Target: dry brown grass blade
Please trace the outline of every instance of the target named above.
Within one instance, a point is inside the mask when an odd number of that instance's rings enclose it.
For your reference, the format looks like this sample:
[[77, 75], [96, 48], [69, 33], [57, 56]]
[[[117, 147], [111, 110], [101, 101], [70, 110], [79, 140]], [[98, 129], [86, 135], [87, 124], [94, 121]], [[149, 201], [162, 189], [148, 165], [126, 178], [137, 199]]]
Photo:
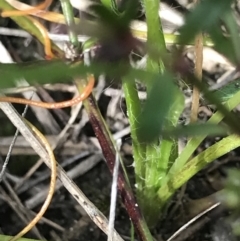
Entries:
[[[95, 207], [93, 203], [91, 203], [81, 190], [77, 187], [75, 183], [67, 176], [65, 171], [61, 167], [61, 166], [57, 164], [57, 171], [58, 177], [62, 182], [65, 187], [71, 194], [74, 198], [84, 209], [97, 226], [105, 233], [108, 234], [108, 221], [106, 217]], [[28, 141], [32, 147], [36, 152], [45, 162], [48, 167], [51, 167], [51, 161], [48, 154], [46, 150], [42, 144], [39, 140], [33, 133], [28, 125], [23, 121], [21, 117], [16, 111], [9, 103], [5, 103], [1, 102], [0, 107], [4, 113], [8, 116], [9, 120], [18, 128], [21, 133]], [[118, 241], [123, 241], [119, 234], [114, 230], [113, 240]]]
[[51, 176], [50, 187], [48, 193], [48, 194], [42, 207], [33, 220], [21, 231], [15, 236], [11, 239], [8, 241], [15, 241], [24, 235], [32, 229], [42, 217], [48, 208], [52, 199], [54, 192], [56, 184], [57, 173], [55, 156], [54, 155], [50, 145], [47, 140], [41, 132], [34, 126], [29, 122], [23, 118], [23, 122], [26, 122], [30, 129], [39, 140], [42, 144], [46, 150], [49, 156], [51, 168]]
[[66, 108], [77, 104], [81, 102], [88, 97], [91, 93], [94, 87], [95, 80], [93, 75], [89, 75], [88, 79], [88, 83], [82, 93], [78, 96], [70, 100], [59, 102], [50, 103], [46, 102], [39, 101], [35, 101], [28, 99], [19, 98], [4, 96], [0, 96], [0, 102], [4, 102], [17, 103], [27, 105], [35, 106], [44, 108], [49, 109], [55, 109]]
[[[202, 73], [203, 57], [203, 35], [204, 34], [200, 33], [196, 36], [195, 41], [195, 74], [198, 80], [201, 81], [202, 77]], [[198, 119], [199, 101], [200, 95], [199, 90], [195, 85], [193, 88], [192, 103], [191, 110], [191, 114], [190, 118], [191, 122], [196, 122]], [[199, 0], [195, 0], [195, 4], [198, 4]]]

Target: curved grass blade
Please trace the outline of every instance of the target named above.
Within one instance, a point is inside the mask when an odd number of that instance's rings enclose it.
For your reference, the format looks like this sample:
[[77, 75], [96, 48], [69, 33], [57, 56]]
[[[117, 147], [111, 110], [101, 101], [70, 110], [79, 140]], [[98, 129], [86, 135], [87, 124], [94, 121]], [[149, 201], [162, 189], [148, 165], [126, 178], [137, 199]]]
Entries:
[[[201, 136], [195, 137], [190, 139], [185, 147], [170, 169], [168, 174], [164, 181], [163, 181], [165, 184], [179, 172], [187, 162], [196, 149], [204, 139], [205, 139], [207, 135], [203, 135]], [[240, 92], [237, 92], [234, 96], [225, 103], [226, 108], [230, 111], [236, 107], [240, 102]], [[219, 111], [217, 111], [208, 121], [207, 123], [212, 124], [216, 124], [220, 122], [224, 117], [224, 115]]]
[[[42, 44], [44, 44], [44, 40], [41, 33], [40, 32], [31, 20], [25, 16], [20, 16], [14, 17], [14, 16], [10, 18], [17, 23], [19, 26], [38, 39]], [[14, 10], [14, 8], [4, 0], [1, 0], [0, 3], [0, 10]], [[56, 46], [52, 41], [51, 43], [52, 48], [57, 54], [57, 56], [61, 58], [64, 57], [64, 54], [61, 49]]]
[[179, 188], [198, 172], [204, 168], [207, 165], [218, 158], [240, 146], [240, 140], [239, 136], [235, 135], [231, 135], [227, 137], [218, 142], [199, 154], [184, 165], [184, 167], [177, 172], [172, 176], [171, 177], [166, 184], [161, 187], [158, 192], [158, 196], [162, 203], [162, 205], [166, 203], [166, 202], [175, 192], [178, 188]]

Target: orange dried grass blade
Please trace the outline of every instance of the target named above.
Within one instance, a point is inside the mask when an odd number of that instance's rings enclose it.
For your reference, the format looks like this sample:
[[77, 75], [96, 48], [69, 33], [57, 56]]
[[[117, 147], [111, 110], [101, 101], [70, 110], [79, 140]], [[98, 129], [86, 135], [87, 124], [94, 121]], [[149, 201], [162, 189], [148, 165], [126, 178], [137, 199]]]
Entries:
[[35, 13], [41, 10], [43, 10], [50, 6], [52, 2], [52, 0], [45, 0], [44, 2], [34, 7], [29, 6], [29, 9], [19, 10], [11, 10], [2, 12], [1, 16], [4, 17], [19, 16], [30, 15]]
[[44, 40], [44, 47], [45, 57], [46, 59], [50, 59], [54, 58], [54, 54], [52, 53], [51, 46], [51, 41], [48, 35], [48, 32], [46, 28], [37, 20], [29, 16], [25, 16], [28, 18], [29, 18], [38, 29], [42, 35], [42, 36]]
[[[3, 11], [1, 14], [2, 17], [22, 16], [23, 16], [36, 13], [48, 7], [52, 2], [52, 0], [45, 0], [44, 2], [37, 6], [33, 7], [29, 6], [29, 9], [19, 10], [15, 10]], [[46, 55], [46, 59], [52, 59], [54, 56], [51, 50], [51, 43], [50, 39], [48, 35], [48, 31], [46, 29], [40, 22], [35, 19], [31, 17], [27, 16], [27, 18], [29, 18], [38, 29], [42, 35], [44, 40], [44, 50]]]
[[[33, 12], [29, 15], [32, 15], [43, 19], [47, 21], [58, 23], [65, 24], [65, 18], [62, 14], [54, 12], [51, 12], [43, 10], [39, 10], [35, 12]], [[22, 2], [20, 2], [16, 0], [4, 0], [14, 8], [20, 11], [24, 11], [30, 9], [34, 9], [34, 7], [28, 5]], [[4, 17], [8, 17], [7, 15], [7, 11], [8, 13], [11, 11], [17, 11], [15, 10], [7, 10], [3, 12], [3, 14], [0, 13], [0, 16]], [[76, 23], [80, 22], [78, 18], [75, 18]]]
[[51, 176], [50, 187], [48, 193], [48, 194], [42, 207], [34, 219], [20, 232], [15, 236], [8, 241], [15, 241], [20, 238], [32, 229], [43, 216], [49, 206], [53, 196], [56, 184], [57, 172], [57, 167], [56, 160], [50, 145], [49, 144], [47, 140], [41, 132], [34, 126], [31, 123], [24, 119], [26, 123], [41, 142], [45, 148], [49, 156], [51, 163]]
[[21, 98], [9, 97], [4, 96], [0, 96], [0, 102], [6, 102], [22, 104], [40, 107], [48, 109], [57, 109], [69, 107], [77, 104], [86, 99], [91, 93], [94, 87], [95, 80], [93, 75], [89, 75], [88, 78], [88, 83], [84, 90], [82, 94], [71, 100], [60, 102], [54, 103], [42, 102], [25, 99]]

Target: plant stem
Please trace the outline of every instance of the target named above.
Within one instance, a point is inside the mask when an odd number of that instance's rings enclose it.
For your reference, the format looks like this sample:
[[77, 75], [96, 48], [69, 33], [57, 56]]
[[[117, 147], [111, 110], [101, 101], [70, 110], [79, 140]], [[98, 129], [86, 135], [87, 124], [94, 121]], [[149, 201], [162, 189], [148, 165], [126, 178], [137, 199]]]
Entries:
[[[146, 16], [147, 28], [148, 29], [147, 34], [147, 42], [154, 50], [158, 50], [159, 52], [166, 51], [166, 46], [163, 32], [161, 23], [158, 12], [159, 8], [160, 2], [159, 0], [143, 0], [144, 4]], [[154, 56], [151, 56], [151, 52], [149, 57], [154, 59]]]
[[[94, 131], [96, 136], [97, 137], [101, 147], [109, 169], [112, 174], [115, 163], [116, 149], [110, 133], [99, 110], [96, 102], [92, 95], [90, 97], [83, 102], [85, 109], [87, 112]], [[151, 241], [153, 240], [150, 232], [142, 215], [139, 207], [136, 201], [133, 193], [124, 176], [122, 167], [119, 168], [118, 183], [118, 189], [121, 196], [126, 209], [129, 215], [137, 233], [141, 241]], [[82, 91], [82, 85], [77, 85], [80, 92]]]
[[135, 175], [137, 186], [136, 190], [137, 190], [139, 196], [143, 190], [145, 174], [145, 164], [146, 146], [139, 141], [137, 136], [138, 118], [141, 112], [141, 104], [139, 99], [138, 94], [137, 88], [135, 82], [131, 81], [127, 77], [123, 77], [122, 81], [123, 83], [123, 88], [125, 96], [127, 107], [130, 126], [131, 130], [131, 134], [133, 149], [134, 165]]
[[79, 45], [78, 37], [74, 30], [73, 31], [73, 26], [75, 26], [75, 22], [74, 17], [72, 5], [70, 4], [69, 0], [60, 0], [62, 8], [63, 13], [65, 18], [65, 21], [68, 27], [69, 27], [68, 30], [69, 37], [71, 44], [75, 47], [73, 48], [78, 49]]
[[[165, 157], [169, 157], [170, 155], [173, 142], [166, 140], [162, 140], [159, 146], [159, 140], [156, 141], [146, 144], [146, 161], [142, 163], [145, 169], [144, 190], [141, 195], [138, 195], [145, 216], [149, 225], [154, 226], [159, 217], [160, 210], [158, 203], [155, 202], [157, 194], [156, 191], [159, 187], [159, 182], [160, 178], [156, 174], [159, 170], [163, 171], [163, 168], [158, 168], [160, 164], [164, 162], [164, 166], [168, 166], [168, 160], [162, 160], [163, 156], [160, 156], [163, 152]], [[147, 26], [147, 44], [149, 49], [147, 63], [147, 70], [152, 73], [157, 74], [163, 73], [165, 68], [162, 60], [158, 57], [166, 54], [166, 46], [160, 18], [158, 12], [160, 3], [159, 0], [144, 0], [143, 3], [144, 3]], [[153, 82], [149, 80], [146, 82], [148, 97], [149, 98], [153, 84]], [[163, 79], [159, 80], [160, 81], [164, 81]]]
[[[195, 74], [198, 80], [201, 81], [202, 79], [202, 73], [203, 55], [203, 37], [202, 33], [200, 33], [196, 36], [195, 43]], [[190, 119], [192, 123], [197, 121], [198, 119], [199, 100], [200, 94], [199, 90], [195, 85], [193, 88], [192, 102]]]
[[[195, 74], [198, 80], [201, 81], [202, 79], [202, 73], [203, 55], [203, 35], [204, 34], [200, 33], [196, 36], [195, 41]], [[199, 89], [195, 86], [193, 87], [192, 102], [191, 111], [190, 120], [192, 123], [197, 121], [198, 119], [199, 100], [200, 94]], [[195, 4], [198, 4], [199, 0], [195, 0]]]

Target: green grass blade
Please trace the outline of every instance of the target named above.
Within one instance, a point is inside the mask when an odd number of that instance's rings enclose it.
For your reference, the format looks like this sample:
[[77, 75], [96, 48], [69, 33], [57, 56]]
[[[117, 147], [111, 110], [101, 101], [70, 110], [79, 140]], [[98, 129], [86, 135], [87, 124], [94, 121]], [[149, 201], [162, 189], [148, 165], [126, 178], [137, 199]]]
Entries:
[[30, 84], [38, 82], [40, 84], [46, 84], [46, 83], [66, 81], [72, 77], [86, 74], [88, 71], [86, 67], [80, 63], [79, 64], [71, 65], [67, 64], [62, 61], [56, 60], [58, 61], [39, 61], [30, 63], [16, 64], [0, 64], [0, 87], [3, 88], [11, 86], [14, 86], [15, 81], [21, 79], [26, 79]]
[[69, 38], [70, 42], [74, 47], [77, 51], [80, 45], [78, 39], [78, 37], [74, 30], [73, 31], [72, 27], [75, 26], [74, 14], [73, 13], [73, 8], [69, 0], [60, 0], [61, 5], [63, 13], [64, 14], [66, 23], [69, 28], [68, 29]]
[[158, 12], [159, 10], [160, 1], [158, 0], [143, 0], [144, 8], [145, 6], [146, 15], [147, 29], [148, 27], [147, 37], [147, 41], [148, 45], [152, 47], [155, 51], [161, 52], [166, 50], [166, 46], [164, 36], [162, 29], [161, 23]]
[[198, 124], [190, 124], [186, 126], [177, 126], [179, 127], [168, 129], [170, 130], [163, 131], [163, 137], [168, 138], [168, 139], [171, 137], [192, 137], [202, 135], [214, 136], [217, 135], [226, 135], [227, 133], [227, 129], [226, 127], [215, 124], [207, 123], [202, 124], [196, 123]]
[[[169, 180], [167, 179], [170, 179], [175, 176], [178, 171], [182, 169], [185, 164], [190, 158], [196, 149], [200, 144], [206, 137], [208, 135], [203, 135], [201, 136], [195, 137], [190, 139], [185, 147], [179, 156], [176, 160], [173, 165], [169, 171], [168, 177], [163, 181], [165, 182]], [[234, 96], [225, 103], [225, 107], [230, 111], [234, 109], [240, 102], [240, 92], [237, 92]], [[212, 124], [218, 124], [224, 117], [218, 110], [208, 121], [207, 123]]]
[[106, 7], [112, 10], [112, 11], [116, 11], [117, 9], [117, 8], [115, 0], [101, 0], [101, 3]]
[[198, 172], [204, 168], [205, 166], [218, 158], [240, 146], [240, 140], [239, 136], [235, 135], [230, 135], [210, 147], [195, 157], [185, 164], [183, 168], [176, 172], [174, 176], [171, 176], [171, 177], [166, 184], [159, 189], [158, 194], [159, 197], [161, 201], [162, 205], [173, 195], [178, 188], [179, 188]]
[[[139, 119], [139, 130], [141, 130], [141, 124], [147, 121], [148, 125], [142, 135], [144, 137], [154, 134], [158, 141], [161, 135], [160, 144], [152, 143], [154, 144], [149, 143], [148, 147], [148, 151], [147, 159], [148, 167], [146, 175], [146, 185], [160, 187], [162, 180], [165, 176], [170, 165], [168, 164], [174, 140], [173, 136], [169, 136], [165, 139], [161, 136], [168, 128], [172, 128], [176, 126], [184, 107], [184, 98], [182, 94], [172, 82], [171, 78], [167, 79], [163, 74], [164, 82], [164, 86], [160, 85], [161, 81], [158, 81], [159, 88], [153, 87], [154, 91], [156, 91], [156, 100], [154, 97], [154, 101], [150, 101], [150, 105], [145, 107], [147, 111], [143, 112]], [[147, 118], [143, 122], [141, 117]], [[148, 101], [151, 100], [151, 92]]]
[[[14, 237], [11, 236], [1, 235], [0, 233], [0, 241], [8, 241], [12, 238]], [[31, 239], [23, 238], [19, 238], [18, 241], [39, 241], [41, 240]]]
[[179, 91], [177, 87], [173, 82], [173, 76], [167, 72], [163, 74], [159, 74], [159, 77], [153, 80], [149, 79], [152, 83], [152, 87], [150, 91], [142, 112], [139, 117], [138, 134], [139, 140], [143, 141], [141, 142], [151, 143], [159, 138], [164, 126], [166, 122], [166, 117], [170, 114], [173, 103], [175, 103], [175, 98], [179, 95]]
[[129, 118], [129, 122], [131, 129], [131, 134], [133, 150], [134, 164], [135, 174], [137, 186], [137, 190], [138, 194], [142, 192], [143, 190], [144, 181], [145, 177], [145, 166], [146, 148], [145, 144], [141, 143], [138, 138], [137, 136], [138, 122], [138, 118], [141, 112], [141, 104], [139, 99], [138, 94], [137, 88], [135, 83], [129, 80], [127, 76], [123, 78], [123, 88], [125, 96], [127, 107], [127, 113]]
[[98, 75], [105, 73], [112, 77], [121, 76], [127, 74], [128, 70], [130, 75], [142, 78], [146, 78], [148, 75], [144, 71], [138, 70], [132, 72], [126, 64], [121, 67], [120, 63], [118, 66], [109, 64], [101, 64], [97, 63], [90, 66], [83, 65], [82, 61], [77, 62], [70, 64], [60, 60], [56, 60], [54, 61], [38, 61], [29, 63], [13, 64], [0, 64], [0, 88], [4, 88], [6, 87], [13, 86], [16, 80], [23, 79], [27, 80], [30, 84], [34, 84], [37, 82], [40, 84], [44, 84], [48, 83], [66, 81], [70, 80], [74, 77], [83, 76], [90, 73]]
[[233, 81], [219, 89], [212, 92], [216, 95], [216, 96], [221, 102], [225, 102], [229, 100], [231, 98], [239, 91], [240, 91], [240, 79], [237, 79]]

